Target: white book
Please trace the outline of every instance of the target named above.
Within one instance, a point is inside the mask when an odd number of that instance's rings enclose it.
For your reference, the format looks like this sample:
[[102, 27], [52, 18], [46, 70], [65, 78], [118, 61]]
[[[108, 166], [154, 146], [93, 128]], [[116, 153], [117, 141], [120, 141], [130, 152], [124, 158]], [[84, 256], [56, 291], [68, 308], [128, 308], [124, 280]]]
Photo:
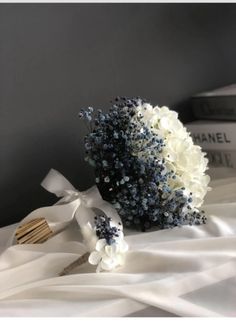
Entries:
[[195, 144], [197, 144], [201, 146], [203, 150], [236, 150], [236, 122], [209, 121], [205, 120], [200, 120], [192, 122], [186, 124], [187, 129], [191, 134], [191, 136]]
[[232, 84], [230, 85], [218, 88], [213, 90], [200, 93], [197, 94], [193, 97], [208, 97], [225, 96], [235, 96], [236, 94], [236, 84]]
[[234, 169], [236, 169], [236, 150], [230, 151], [232, 150], [209, 150], [211, 151], [206, 151], [207, 153], [207, 157], [209, 161], [209, 166], [212, 167], [224, 167]]
[[205, 92], [197, 94], [192, 97], [192, 102], [193, 112], [196, 118], [201, 119], [210, 119], [215, 120], [213, 119], [230, 120], [236, 120], [236, 83], [231, 85], [227, 86], [210, 91]]

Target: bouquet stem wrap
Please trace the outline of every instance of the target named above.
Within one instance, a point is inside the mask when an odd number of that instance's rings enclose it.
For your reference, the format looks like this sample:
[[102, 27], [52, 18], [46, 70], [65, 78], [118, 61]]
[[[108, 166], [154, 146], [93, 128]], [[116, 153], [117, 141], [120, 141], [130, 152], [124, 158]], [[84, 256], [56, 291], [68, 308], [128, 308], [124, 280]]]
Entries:
[[[86, 241], [86, 234], [93, 224], [96, 214], [104, 214], [112, 218], [114, 223], [121, 223], [120, 218], [115, 209], [107, 202], [103, 200], [99, 192], [98, 188], [94, 186], [87, 190], [82, 192], [78, 191], [74, 187], [62, 174], [55, 170], [51, 169], [40, 185], [48, 191], [55, 194], [60, 200], [55, 205], [48, 207], [43, 207], [35, 210], [26, 216], [18, 225], [18, 227], [31, 221], [38, 218], [45, 218], [54, 235], [55, 234], [61, 231], [71, 223], [75, 219], [80, 227], [83, 235]], [[15, 235], [15, 230], [8, 243], [8, 247], [16, 243]]]

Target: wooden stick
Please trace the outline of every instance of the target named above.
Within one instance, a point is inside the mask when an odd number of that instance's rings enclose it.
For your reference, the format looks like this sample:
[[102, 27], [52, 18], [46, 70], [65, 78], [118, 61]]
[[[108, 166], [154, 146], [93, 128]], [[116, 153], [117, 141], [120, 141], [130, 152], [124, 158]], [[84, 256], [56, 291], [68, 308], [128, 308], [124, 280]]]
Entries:
[[35, 227], [35, 225], [39, 224], [40, 223], [44, 222], [45, 219], [43, 218], [38, 218], [40, 219], [35, 219], [24, 224], [19, 226], [16, 231], [16, 234], [20, 234]]
[[39, 227], [32, 229], [34, 230], [27, 233], [22, 236], [17, 236], [17, 238], [20, 244], [21, 243], [22, 243], [26, 241], [36, 234], [43, 230], [44, 228], [48, 228], [47, 227], [44, 223], [38, 226]]
[[48, 224], [45, 218], [39, 218], [28, 222], [28, 223], [22, 225], [17, 229], [15, 234], [17, 241], [18, 244], [23, 244], [42, 243], [42, 242], [47, 240], [53, 233]]
[[87, 262], [88, 260], [88, 258], [90, 254], [91, 253], [87, 252], [81, 256], [76, 260], [70, 264], [65, 268], [64, 268], [62, 272], [59, 273], [59, 276], [63, 276], [69, 274], [72, 270], [78, 266], [82, 265], [82, 264]]
[[50, 233], [48, 233], [43, 237], [39, 240], [37, 241], [38, 245], [40, 243], [42, 243], [49, 239], [53, 234], [52, 232]]
[[45, 227], [41, 228], [39, 232], [38, 232], [30, 238], [27, 241], [28, 244], [38, 243], [38, 241], [39, 241], [45, 236], [50, 234], [50, 231], [47, 226], [43, 226]]

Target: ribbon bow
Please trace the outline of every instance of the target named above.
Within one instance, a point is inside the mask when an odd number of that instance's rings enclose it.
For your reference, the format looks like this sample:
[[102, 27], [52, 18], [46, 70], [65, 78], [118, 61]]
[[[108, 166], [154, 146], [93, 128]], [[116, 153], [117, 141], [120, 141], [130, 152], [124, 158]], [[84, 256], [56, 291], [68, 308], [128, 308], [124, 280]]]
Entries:
[[[122, 224], [119, 216], [115, 209], [107, 202], [103, 200], [96, 185], [87, 190], [82, 192], [76, 190], [73, 186], [62, 174], [52, 168], [42, 182], [41, 186], [61, 199], [53, 206], [40, 208], [33, 211], [24, 218], [18, 225], [18, 228], [34, 219], [41, 218], [45, 218], [54, 235], [55, 234], [61, 231], [75, 219], [78, 223], [81, 229], [84, 239], [89, 235], [94, 223], [94, 217], [98, 214], [103, 214], [112, 219], [114, 224], [121, 228]], [[10, 241], [10, 244], [15, 243], [15, 233]]]

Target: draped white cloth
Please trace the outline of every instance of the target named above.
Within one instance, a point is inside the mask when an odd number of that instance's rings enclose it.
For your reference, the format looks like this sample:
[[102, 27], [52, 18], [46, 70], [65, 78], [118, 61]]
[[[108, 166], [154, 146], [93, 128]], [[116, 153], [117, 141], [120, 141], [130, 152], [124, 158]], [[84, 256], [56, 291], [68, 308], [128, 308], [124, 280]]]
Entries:
[[130, 247], [126, 257], [126, 264], [113, 272], [96, 274], [94, 266], [86, 264], [74, 270], [73, 274], [61, 277], [57, 276], [60, 271], [71, 262], [85, 252], [85, 248], [81, 241], [81, 236], [79, 228], [76, 222], [72, 221], [68, 227], [44, 244], [28, 245], [14, 245], [5, 249], [7, 243], [17, 224], [0, 229], [0, 244], [2, 252], [0, 259], [0, 316], [182, 316], [236, 316], [236, 177], [213, 180], [210, 185], [213, 189], [206, 198], [204, 208], [208, 217], [207, 225], [198, 226], [185, 226], [181, 228], [144, 233], [133, 233], [126, 230], [126, 240]]

